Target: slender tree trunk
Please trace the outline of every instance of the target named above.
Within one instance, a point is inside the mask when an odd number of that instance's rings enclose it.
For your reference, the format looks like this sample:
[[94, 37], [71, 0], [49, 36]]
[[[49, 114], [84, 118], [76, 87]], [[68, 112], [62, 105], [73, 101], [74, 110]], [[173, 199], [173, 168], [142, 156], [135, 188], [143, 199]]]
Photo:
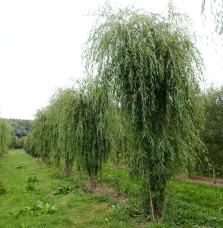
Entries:
[[191, 175], [190, 168], [188, 165], [187, 170], [187, 174], [189, 179], [191, 179]]
[[164, 215], [164, 210], [165, 196], [164, 191], [163, 191], [160, 197], [160, 199], [162, 203], [162, 209], [161, 207], [159, 212], [160, 213], [160, 217], [163, 221]]
[[101, 188], [103, 185], [103, 177], [101, 167], [100, 169], [100, 182]]
[[91, 176], [89, 174], [89, 181], [91, 189], [93, 189], [93, 181]]
[[67, 150], [67, 143], [68, 141], [67, 132], [66, 130], [65, 140], [64, 155], [65, 160], [64, 167], [62, 174], [64, 176], [70, 176], [72, 173], [73, 163], [73, 159], [70, 159], [70, 152], [71, 151]]
[[186, 166], [188, 178], [191, 179], [191, 168], [189, 160], [187, 160], [187, 166]]
[[[165, 186], [164, 188], [160, 190], [159, 194], [154, 201], [154, 210], [155, 218], [160, 219], [162, 220], [164, 215], [164, 208], [165, 196], [164, 192], [165, 190]], [[166, 186], [166, 183], [163, 185]]]
[[64, 163], [64, 167], [62, 173], [63, 176], [67, 176], [68, 164], [68, 162], [66, 152], [64, 154], [65, 159]]
[[56, 155], [54, 159], [55, 166], [58, 167], [60, 166], [60, 156], [58, 156]]
[[213, 174], [214, 184], [216, 184], [216, 178], [215, 165], [213, 165]]
[[93, 189], [94, 187], [94, 178], [91, 177], [93, 176], [90, 168], [88, 162], [88, 156], [86, 156], [86, 167], [88, 174], [89, 178], [90, 188]]
[[71, 176], [72, 175], [73, 167], [73, 161], [70, 162], [69, 160], [68, 176]]
[[98, 166], [95, 167], [94, 178], [94, 187], [96, 190], [97, 184], [97, 178], [98, 170]]
[[148, 191], [150, 203], [150, 207], [151, 211], [152, 220], [155, 220], [155, 216], [154, 207], [152, 195], [150, 184], [149, 173], [148, 169], [146, 170], [145, 171], [145, 179], [148, 187]]
[[128, 169], [127, 158], [126, 159], [126, 154], [124, 154], [124, 158], [126, 169]]
[[70, 161], [69, 158], [65, 157], [64, 169], [63, 170], [62, 175], [65, 176], [70, 176], [72, 174], [73, 162]]
[[96, 189], [97, 185], [97, 175], [94, 175], [93, 182], [93, 188]]
[[78, 165], [78, 175], [79, 183], [79, 187], [82, 188], [82, 181], [81, 172], [80, 165]]

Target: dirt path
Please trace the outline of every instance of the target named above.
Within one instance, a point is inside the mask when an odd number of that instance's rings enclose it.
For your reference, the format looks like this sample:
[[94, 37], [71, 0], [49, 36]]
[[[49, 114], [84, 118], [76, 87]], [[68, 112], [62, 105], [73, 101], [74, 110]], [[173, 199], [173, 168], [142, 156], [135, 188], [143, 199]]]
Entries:
[[187, 179], [189, 178], [186, 176], [178, 176], [175, 178], [188, 181], [196, 183], [211, 185], [216, 185], [222, 187], [223, 187], [223, 179], [216, 179], [216, 184], [214, 183], [214, 179], [212, 178], [201, 176], [192, 176], [191, 179]]
[[[223, 179], [216, 179], [216, 183], [214, 183], [214, 179], [209, 177], [199, 176], [192, 176], [190, 180], [187, 176], [178, 176], [175, 178], [179, 179], [192, 182], [197, 183], [210, 185], [214, 185], [218, 186], [223, 187]], [[126, 165], [120, 164], [116, 165], [110, 165], [108, 166], [115, 167], [128, 169], [130, 168], [126, 168]]]

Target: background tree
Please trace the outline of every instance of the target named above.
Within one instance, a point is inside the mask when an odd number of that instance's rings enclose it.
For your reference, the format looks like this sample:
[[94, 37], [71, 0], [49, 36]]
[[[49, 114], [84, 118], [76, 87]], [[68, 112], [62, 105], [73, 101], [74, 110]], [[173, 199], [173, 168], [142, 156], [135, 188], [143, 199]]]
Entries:
[[[57, 125], [57, 127], [56, 131], [58, 131], [58, 135], [56, 138], [58, 141], [58, 149], [62, 152], [64, 153], [63, 157], [65, 160], [64, 164], [63, 175], [67, 176], [71, 175], [74, 162], [77, 156], [77, 151], [75, 137], [76, 137], [75, 132], [77, 127], [78, 121], [78, 111], [79, 99], [79, 95], [76, 90], [72, 89], [59, 90], [58, 92], [56, 101], [54, 105], [55, 110], [53, 113], [57, 119], [54, 121]], [[55, 141], [54, 144], [56, 143]]]
[[138, 175], [144, 177], [147, 183], [150, 206], [152, 217], [162, 217], [163, 212], [164, 194], [167, 180], [172, 176], [178, 165], [194, 164], [194, 160], [201, 144], [198, 127], [201, 120], [200, 116], [201, 110], [197, 102], [197, 96], [200, 92], [198, 82], [202, 72], [202, 62], [199, 52], [196, 48], [194, 38], [184, 24], [185, 20], [180, 15], [170, 10], [168, 18], [138, 10], [128, 8], [115, 10], [107, 4], [96, 12], [97, 18], [86, 45], [84, 54], [87, 72], [98, 76], [108, 86], [116, 101], [120, 105], [122, 120], [128, 118], [129, 132], [132, 136], [130, 156], [130, 165], [133, 172]]
[[8, 121], [5, 119], [0, 118], [0, 158], [5, 154], [9, 146], [11, 139], [11, 127]]
[[49, 162], [50, 156], [50, 138], [49, 140], [50, 135], [50, 131], [48, 119], [48, 110], [46, 107], [45, 109], [39, 110], [38, 111], [36, 115], [36, 117], [33, 123], [33, 127], [32, 138], [30, 138], [34, 140], [33, 144], [35, 144], [35, 146], [33, 149], [36, 151], [33, 153], [39, 157], [37, 158], [41, 157], [44, 162]]
[[34, 121], [32, 134], [26, 139], [25, 148], [28, 153], [39, 156], [45, 161], [49, 161], [53, 158], [56, 165], [58, 165], [61, 157], [64, 159], [63, 175], [67, 176], [71, 175], [74, 163], [76, 162], [79, 175], [80, 185], [81, 187], [81, 177], [80, 172], [82, 168], [86, 170], [89, 176], [90, 184], [92, 188], [96, 187], [98, 173], [100, 173], [101, 184], [102, 182], [102, 165], [106, 160], [110, 151], [110, 143], [108, 135], [108, 124], [109, 114], [108, 110], [109, 104], [109, 97], [107, 91], [106, 86], [99, 81], [93, 81], [89, 79], [80, 85], [79, 91], [73, 88], [63, 89], [59, 89], [54, 95], [51, 100], [50, 105], [38, 112]]
[[11, 123], [12, 130], [12, 134], [16, 136], [17, 138], [21, 138], [26, 136], [31, 132], [32, 126], [32, 122], [34, 121], [30, 120], [26, 120], [14, 119], [9, 119], [10, 125]]
[[223, 87], [218, 88], [210, 87], [203, 95], [204, 103], [205, 123], [205, 127], [203, 131], [202, 132], [202, 138], [208, 150], [207, 156], [209, 159], [210, 163], [217, 162], [223, 162], [223, 128], [222, 130], [223, 122]]
[[17, 136], [13, 135], [11, 137], [10, 148], [14, 149], [16, 147], [18, 139]]
[[39, 157], [39, 153], [36, 149], [36, 144], [32, 131], [30, 134], [25, 137], [24, 144], [24, 148], [27, 154], [28, 154], [36, 158]]

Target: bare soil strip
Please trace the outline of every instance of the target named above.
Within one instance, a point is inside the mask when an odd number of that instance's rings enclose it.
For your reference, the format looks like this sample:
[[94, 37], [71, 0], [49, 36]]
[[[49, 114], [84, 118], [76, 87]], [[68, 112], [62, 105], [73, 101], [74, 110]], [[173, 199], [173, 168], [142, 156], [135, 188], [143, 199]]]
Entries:
[[[214, 178], [207, 177], [201, 176], [191, 176], [190, 180], [187, 176], [183, 175], [185, 176], [181, 175], [183, 176], [176, 176], [177, 179], [179, 179], [187, 181], [201, 184], [214, 185], [218, 186], [223, 187], [223, 179], [217, 179], [216, 177], [216, 183], [214, 183]], [[126, 168], [126, 165], [120, 164], [116, 165], [109, 165], [112, 167], [116, 167], [121, 168], [128, 169], [130, 168]]]
[[223, 187], [223, 179], [216, 179], [216, 185], [214, 182], [214, 178], [207, 177], [201, 176], [192, 176], [190, 179], [186, 176], [178, 176], [175, 178], [179, 179], [192, 182], [201, 184], [214, 185], [218, 186]]

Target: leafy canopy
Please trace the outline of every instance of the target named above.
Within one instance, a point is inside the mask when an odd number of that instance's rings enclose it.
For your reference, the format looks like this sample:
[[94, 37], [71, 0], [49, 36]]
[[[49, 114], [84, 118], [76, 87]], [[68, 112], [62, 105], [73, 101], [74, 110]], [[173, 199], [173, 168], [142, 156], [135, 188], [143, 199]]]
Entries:
[[86, 61], [86, 69], [89, 74], [100, 78], [110, 89], [116, 101], [120, 106], [123, 113], [130, 115], [132, 119], [134, 139], [135, 147], [135, 151], [138, 151], [134, 157], [132, 166], [143, 172], [144, 168], [149, 166], [158, 168], [156, 172], [166, 168], [169, 161], [174, 162], [179, 160], [184, 161], [191, 159], [196, 155], [196, 147], [201, 144], [199, 137], [198, 127], [200, 123], [200, 108], [197, 97], [200, 92], [199, 83], [202, 73], [202, 60], [195, 44], [195, 38], [184, 24], [184, 17], [170, 10], [168, 17], [150, 13], [132, 8], [120, 9], [114, 9], [107, 4], [95, 13], [97, 17], [95, 25], [94, 25], [85, 48], [84, 57]]

